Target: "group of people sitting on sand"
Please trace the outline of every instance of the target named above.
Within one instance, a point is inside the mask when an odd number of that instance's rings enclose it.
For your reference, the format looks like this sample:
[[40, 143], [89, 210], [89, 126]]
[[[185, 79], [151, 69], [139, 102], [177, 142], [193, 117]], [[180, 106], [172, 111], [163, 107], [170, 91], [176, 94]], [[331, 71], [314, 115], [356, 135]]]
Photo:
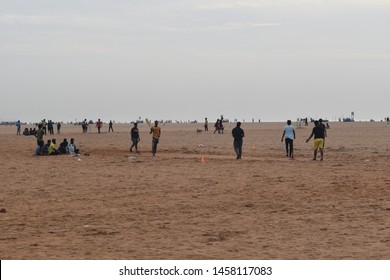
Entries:
[[23, 131], [23, 135], [26, 136], [35, 136], [36, 132], [36, 129], [34, 128], [29, 128], [31, 129], [25, 128]]
[[69, 143], [66, 137], [57, 149], [56, 143], [56, 139], [51, 139], [47, 140], [46, 145], [44, 142], [43, 137], [45, 134], [42, 123], [38, 125], [38, 129], [35, 133], [35, 136], [37, 140], [37, 145], [35, 150], [35, 154], [38, 155], [62, 155], [66, 154], [73, 155], [77, 155], [80, 153], [76, 146], [75, 142], [73, 138], [70, 139]]
[[36, 150], [36, 155], [77, 155], [81, 152], [77, 148], [73, 138], [71, 138], [69, 142], [68, 142], [66, 138], [60, 144], [58, 148], [57, 149], [56, 143], [56, 139], [49, 139], [43, 146], [37, 145]]

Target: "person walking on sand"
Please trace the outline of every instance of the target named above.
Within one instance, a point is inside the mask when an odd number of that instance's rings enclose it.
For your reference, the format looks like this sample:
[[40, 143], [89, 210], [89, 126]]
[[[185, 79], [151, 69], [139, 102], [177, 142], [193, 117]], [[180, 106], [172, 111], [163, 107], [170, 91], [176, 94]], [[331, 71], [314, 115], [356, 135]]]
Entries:
[[110, 131], [114, 132], [113, 127], [113, 122], [110, 120], [109, 124], [109, 128], [108, 132], [110, 132]]
[[241, 127], [241, 122], [237, 122], [236, 126], [232, 131], [232, 135], [234, 139], [233, 144], [233, 146], [237, 156], [237, 159], [240, 160], [242, 156], [242, 147], [243, 143], [244, 131]]
[[161, 135], [161, 130], [159, 126], [158, 127], [158, 122], [156, 119], [155, 124], [155, 126], [151, 128], [150, 133], [151, 135], [152, 133], [152, 153], [154, 157], [157, 151], [157, 146], [159, 142], [159, 139]]
[[310, 140], [314, 135], [314, 155], [313, 160], [316, 160], [317, 158], [317, 154], [318, 150], [320, 151], [321, 161], [323, 160], [323, 148], [325, 133], [324, 128], [320, 126], [318, 121], [315, 121], [314, 123], [315, 127], [313, 129], [311, 134], [307, 140], [306, 139], [306, 143], [310, 141]]
[[134, 123], [134, 127], [131, 130], [131, 135], [132, 145], [129, 150], [132, 152], [132, 148], [135, 147], [135, 149], [136, 153], [140, 153], [138, 152], [138, 148], [137, 146], [140, 140], [139, 131], [137, 123]]
[[204, 131], [208, 131], [208, 120], [206, 116], [204, 124]]
[[323, 121], [321, 118], [317, 121], [319, 122], [319, 126], [323, 128], [324, 130], [324, 142], [323, 147], [325, 147], [325, 138], [327, 137], [327, 133], [326, 126], [323, 122]]
[[217, 119], [217, 120], [214, 126], [215, 128], [214, 134], [218, 131], [219, 134], [220, 132], [220, 119]]
[[103, 124], [100, 119], [100, 117], [96, 123], [96, 126], [98, 130], [98, 133], [100, 133], [100, 130]]
[[61, 122], [57, 122], [57, 134], [60, 134], [61, 128]]
[[283, 134], [282, 137], [281, 141], [282, 143], [284, 138], [285, 139], [286, 157], [290, 157], [292, 160], [294, 157], [293, 142], [296, 136], [294, 127], [291, 124], [291, 120], [289, 120], [288, 119], [287, 124], [284, 128]]

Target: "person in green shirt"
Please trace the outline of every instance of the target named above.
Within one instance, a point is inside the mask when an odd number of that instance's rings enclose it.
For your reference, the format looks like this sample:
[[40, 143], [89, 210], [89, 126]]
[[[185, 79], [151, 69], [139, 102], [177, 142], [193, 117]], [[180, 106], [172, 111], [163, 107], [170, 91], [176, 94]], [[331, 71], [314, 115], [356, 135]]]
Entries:
[[40, 124], [38, 125], [38, 129], [35, 133], [35, 136], [37, 140], [37, 145], [39, 148], [37, 150], [37, 155], [42, 155], [43, 153], [43, 149], [44, 143], [43, 136], [45, 133], [42, 127], [43, 127], [42, 124]]

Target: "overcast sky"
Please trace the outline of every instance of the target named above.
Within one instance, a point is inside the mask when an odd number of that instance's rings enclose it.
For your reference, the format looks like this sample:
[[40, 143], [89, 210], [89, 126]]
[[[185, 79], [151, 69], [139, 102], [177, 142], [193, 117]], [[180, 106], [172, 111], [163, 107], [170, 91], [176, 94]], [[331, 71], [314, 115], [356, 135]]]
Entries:
[[390, 0], [224, 0], [109, 0], [0, 0], [0, 120], [17, 119], [24, 121], [36, 121], [44, 118], [67, 121], [100, 118], [104, 120], [131, 121], [139, 118], [186, 120], [201, 120], [207, 116], [212, 122], [221, 114], [230, 119], [259, 119], [269, 121], [312, 117], [333, 119], [340, 116], [347, 116], [354, 110], [357, 120], [382, 119], [390, 114]]

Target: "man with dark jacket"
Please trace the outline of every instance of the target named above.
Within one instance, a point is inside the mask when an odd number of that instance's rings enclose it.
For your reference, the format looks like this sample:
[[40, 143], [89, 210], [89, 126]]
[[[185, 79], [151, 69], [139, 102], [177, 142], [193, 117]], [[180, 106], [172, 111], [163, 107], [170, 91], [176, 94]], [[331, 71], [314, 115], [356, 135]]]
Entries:
[[241, 159], [242, 153], [242, 147], [243, 143], [244, 131], [245, 130], [241, 129], [241, 122], [237, 122], [237, 123], [236, 127], [232, 130], [232, 135], [234, 139], [233, 145], [237, 156], [237, 159]]

